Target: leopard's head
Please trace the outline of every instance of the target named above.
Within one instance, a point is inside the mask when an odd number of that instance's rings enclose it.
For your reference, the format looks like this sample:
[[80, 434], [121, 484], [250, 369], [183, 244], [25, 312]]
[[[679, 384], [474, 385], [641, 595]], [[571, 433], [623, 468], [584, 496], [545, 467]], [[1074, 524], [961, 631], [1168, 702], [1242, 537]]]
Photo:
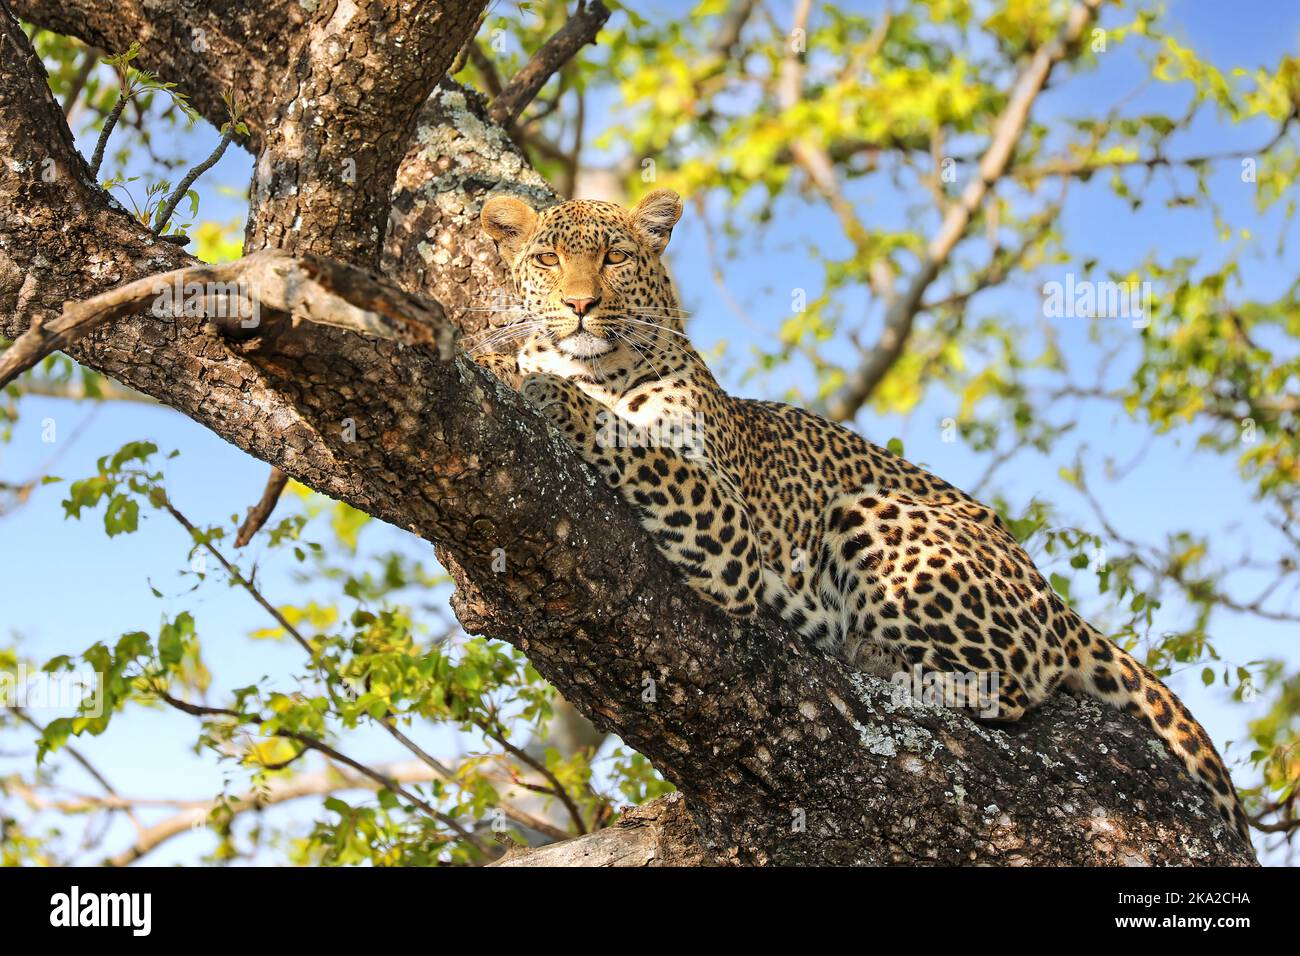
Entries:
[[661, 257], [683, 209], [676, 193], [663, 189], [651, 192], [631, 210], [609, 202], [574, 200], [537, 212], [515, 197], [499, 195], [488, 200], [481, 211], [481, 223], [510, 267], [522, 309], [560, 351], [577, 359], [595, 358], [614, 350], [620, 340], [641, 338], [653, 325], [682, 331], [677, 299]]

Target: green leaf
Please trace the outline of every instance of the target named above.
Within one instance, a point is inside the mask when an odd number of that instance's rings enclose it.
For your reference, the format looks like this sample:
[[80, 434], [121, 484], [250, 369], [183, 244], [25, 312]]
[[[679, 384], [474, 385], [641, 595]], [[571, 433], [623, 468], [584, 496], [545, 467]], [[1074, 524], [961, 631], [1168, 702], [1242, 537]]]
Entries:
[[38, 746], [37, 764], [41, 763], [46, 755], [61, 748], [73, 731], [73, 719], [65, 717], [61, 717], [49, 722], [42, 733]]
[[79, 519], [82, 508], [92, 508], [96, 506], [101, 498], [111, 485], [103, 476], [95, 476], [90, 478], [74, 482], [69, 487], [69, 497], [62, 502], [65, 512], [65, 517]]
[[139, 508], [136, 501], [122, 494], [117, 494], [111, 498], [105, 514], [104, 523], [107, 534], [112, 537], [120, 533], [131, 533], [136, 531], [138, 527]]
[[193, 617], [189, 612], [181, 612], [173, 622], [164, 624], [160, 632], [158, 643], [159, 657], [162, 663], [170, 669], [180, 663], [183, 657], [187, 641], [195, 636], [195, 629]]
[[158, 450], [155, 444], [146, 441], [128, 442], [117, 452], [112, 457], [110, 470], [115, 471], [120, 470], [123, 465], [134, 460], [144, 461]]

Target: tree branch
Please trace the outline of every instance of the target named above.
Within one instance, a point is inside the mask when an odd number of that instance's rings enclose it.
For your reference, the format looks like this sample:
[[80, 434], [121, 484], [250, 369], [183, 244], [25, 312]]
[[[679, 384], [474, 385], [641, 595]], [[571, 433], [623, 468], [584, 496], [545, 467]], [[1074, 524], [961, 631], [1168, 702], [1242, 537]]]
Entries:
[[[369, 766], [344, 754], [318, 738], [294, 730], [281, 729], [271, 732], [272, 736], [296, 742], [308, 749], [316, 751], [331, 760], [345, 765], [418, 808], [429, 817], [445, 825], [459, 837], [490, 858], [493, 854], [486, 844], [454, 818], [440, 811], [403, 786], [400, 782]], [[242, 714], [235, 710], [193, 704], [176, 697], [161, 689], [154, 689], [158, 699], [175, 709], [192, 716], [203, 718], [219, 717], [232, 719], [238, 723], [264, 723], [263, 716]]]
[[[265, 808], [298, 799], [360, 789], [377, 791], [381, 788], [371, 777], [331, 765], [325, 770], [271, 781], [268, 786], [246, 792], [229, 799], [181, 802], [187, 808], [142, 830], [130, 847], [105, 859], [104, 866], [123, 867], [138, 861], [171, 839], [192, 831], [209, 820], [214, 810], [221, 810], [236, 815]], [[376, 767], [379, 775], [399, 785], [426, 782], [433, 778], [430, 772], [416, 763]], [[139, 806], [138, 802], [122, 801], [122, 805], [129, 807]], [[66, 808], [68, 812], [76, 812], [76, 804]], [[106, 801], [95, 801], [91, 807], [99, 803], [113, 805]], [[56, 803], [55, 808], [64, 809], [64, 805]]]
[[1042, 46], [1034, 54], [1017, 81], [1011, 97], [994, 124], [991, 140], [980, 162], [977, 175], [965, 189], [959, 201], [949, 208], [936, 235], [931, 239], [919, 267], [905, 291], [887, 307], [882, 334], [864, 364], [850, 373], [841, 389], [829, 399], [824, 410], [831, 419], [843, 421], [852, 418], [900, 356], [907, 343], [926, 292], [947, 263], [956, 244], [965, 235], [989, 192], [1005, 173], [1028, 120], [1031, 107], [1044, 88], [1054, 68], [1072, 52], [1095, 15], [1101, 0], [1078, 0], [1069, 11], [1062, 34], [1053, 43]]
[[[194, 266], [139, 279], [83, 301], [66, 303], [59, 318], [47, 323], [39, 316], [0, 358], [0, 388], [56, 350], [66, 350], [108, 322], [137, 313], [152, 303], [160, 314], [185, 309], [188, 300], [223, 317], [216, 321], [228, 331], [261, 325], [260, 310], [267, 309], [315, 324], [332, 326], [407, 344], [434, 348], [446, 362], [454, 352], [455, 331], [437, 303], [403, 292], [391, 280], [316, 256], [298, 258], [276, 251], [265, 251], [226, 264]], [[226, 295], [231, 288], [242, 290], [237, 294]]]
[[[137, 64], [175, 83], [200, 113], [217, 127], [221, 125], [227, 111], [220, 94], [229, 88], [248, 92], [252, 97], [266, 98], [275, 77], [287, 67], [293, 51], [282, 39], [288, 22], [301, 23], [302, 15], [290, 0], [226, 0], [219, 4], [196, 4], [180, 0], [120, 0], [111, 4], [97, 0], [8, 0], [8, 5], [20, 17], [43, 28], [78, 39], [104, 51], [124, 51], [135, 41], [143, 43]], [[257, 149], [263, 129], [263, 117], [249, 116], [252, 148]]]
[[698, 866], [713, 862], [701, 849], [699, 832], [680, 793], [672, 794], [629, 810], [612, 826], [578, 838], [534, 849], [509, 848], [505, 857], [489, 865], [496, 867], [621, 867]]
[[248, 544], [269, 518], [289, 480], [287, 475], [277, 467], [273, 466], [260, 499], [249, 511], [244, 521], [238, 530], [234, 543], [235, 547], [242, 548]]
[[578, 8], [568, 21], [535, 52], [528, 62], [506, 85], [492, 103], [489, 114], [492, 121], [506, 128], [510, 128], [554, 73], [575, 56], [584, 45], [595, 42], [595, 38], [611, 14], [600, 0], [592, 0], [588, 5], [580, 1]]

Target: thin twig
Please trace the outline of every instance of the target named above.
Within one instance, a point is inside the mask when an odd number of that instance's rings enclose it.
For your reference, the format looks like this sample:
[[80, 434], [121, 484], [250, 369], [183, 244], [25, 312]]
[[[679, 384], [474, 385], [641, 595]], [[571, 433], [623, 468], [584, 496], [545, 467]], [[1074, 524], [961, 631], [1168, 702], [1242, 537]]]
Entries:
[[262, 495], [258, 502], [250, 508], [244, 521], [238, 530], [234, 543], [235, 547], [245, 547], [264, 525], [273, 511], [288, 481], [288, 475], [277, 467], [273, 465]]
[[[304, 635], [281, 614], [252, 582], [248, 581], [217, 547], [205, 540], [204, 548], [216, 558], [234, 582], [246, 590], [307, 653], [314, 666], [323, 667], [317, 655]], [[453, 772], [409, 738], [395, 724], [390, 713], [376, 719], [391, 736], [424, 763], [449, 782], [454, 778]], [[565, 840], [573, 835], [506, 803], [500, 808], [508, 818], [557, 840]], [[194, 525], [168, 501], [162, 506], [193, 536], [197, 533]], [[331, 686], [332, 673], [326, 672], [322, 674], [327, 687]], [[580, 816], [577, 822], [581, 829]]]
[[205, 536], [201, 535], [198, 530], [187, 517], [176, 508], [168, 499], [163, 499], [162, 507], [187, 531], [196, 542], [202, 537], [201, 546], [216, 559], [234, 582], [248, 593], [297, 642], [315, 663], [319, 657], [308, 640], [285, 618], [283, 614], [268, 601], [258, 588], [245, 578], [239, 570]]
[[472, 39], [467, 45], [469, 59], [478, 71], [485, 88], [490, 97], [495, 97], [500, 95], [503, 85], [492, 60], [482, 49], [476, 39]]
[[[65, 744], [62, 749], [86, 770], [89, 775], [112, 797], [118, 797], [118, 792], [101, 772], [77, 749], [69, 745]], [[31, 717], [21, 706], [14, 705], [10, 708], [20, 720], [43, 735], [45, 730], [44, 726]], [[125, 808], [127, 817], [138, 830], [142, 828], [141, 822], [130, 807]]]
[[[559, 842], [570, 839], [573, 835], [543, 819], [520, 809], [504, 801], [498, 807], [507, 818]], [[398, 729], [390, 716], [386, 716], [379, 722], [395, 739], [444, 780], [454, 780], [454, 772], [427, 752]], [[522, 781], [512, 781], [527, 789], [550, 793], [550, 789]]]
[[105, 121], [97, 141], [90, 165], [92, 177], [97, 177], [109, 137], [128, 101], [128, 96], [120, 95]]
[[82, 53], [82, 58], [65, 94], [62, 109], [66, 121], [71, 124], [80, 108], [80, 96], [90, 76], [93, 72], [101, 57], [101, 51], [94, 47], [89, 47]]
[[209, 156], [189, 171], [156, 214], [153, 229], [154, 235], [162, 235], [176, 207], [199, 176], [218, 162], [235, 135], [237, 124], [233, 121], [226, 125], [218, 145]]
[[[318, 739], [296, 731], [281, 729], [271, 732], [272, 736], [297, 742], [353, 769], [369, 778], [384, 788], [401, 797], [451, 829], [485, 855], [491, 857], [497, 855], [474, 834], [453, 818], [443, 813], [409, 791], [394, 779], [344, 754]], [[170, 706], [192, 716], [203, 717], [230, 717], [241, 723], [263, 723], [263, 718], [256, 714], [242, 714], [231, 709], [196, 705], [176, 697], [156, 687], [153, 693]]]
[[483, 721], [475, 720], [475, 724], [483, 733], [503, 747], [510, 754], [543, 776], [553, 788], [553, 792], [562, 802], [578, 830], [579, 834], [585, 834], [589, 831], [579, 809], [566, 789], [550, 769], [527, 753], [511, 743], [499, 730]]

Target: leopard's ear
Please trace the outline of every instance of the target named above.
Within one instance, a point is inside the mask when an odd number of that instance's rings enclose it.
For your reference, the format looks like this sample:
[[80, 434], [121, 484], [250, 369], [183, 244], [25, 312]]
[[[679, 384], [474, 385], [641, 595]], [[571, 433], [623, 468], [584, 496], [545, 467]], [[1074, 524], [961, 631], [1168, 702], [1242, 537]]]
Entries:
[[657, 189], [645, 196], [632, 211], [632, 217], [635, 225], [649, 243], [656, 254], [661, 254], [668, 244], [672, 230], [682, 215], [683, 207], [681, 199], [674, 191], [667, 189]]
[[484, 203], [480, 218], [484, 230], [497, 244], [499, 250], [511, 265], [536, 228], [537, 214], [527, 204], [515, 197], [506, 195], [498, 195], [490, 198]]

